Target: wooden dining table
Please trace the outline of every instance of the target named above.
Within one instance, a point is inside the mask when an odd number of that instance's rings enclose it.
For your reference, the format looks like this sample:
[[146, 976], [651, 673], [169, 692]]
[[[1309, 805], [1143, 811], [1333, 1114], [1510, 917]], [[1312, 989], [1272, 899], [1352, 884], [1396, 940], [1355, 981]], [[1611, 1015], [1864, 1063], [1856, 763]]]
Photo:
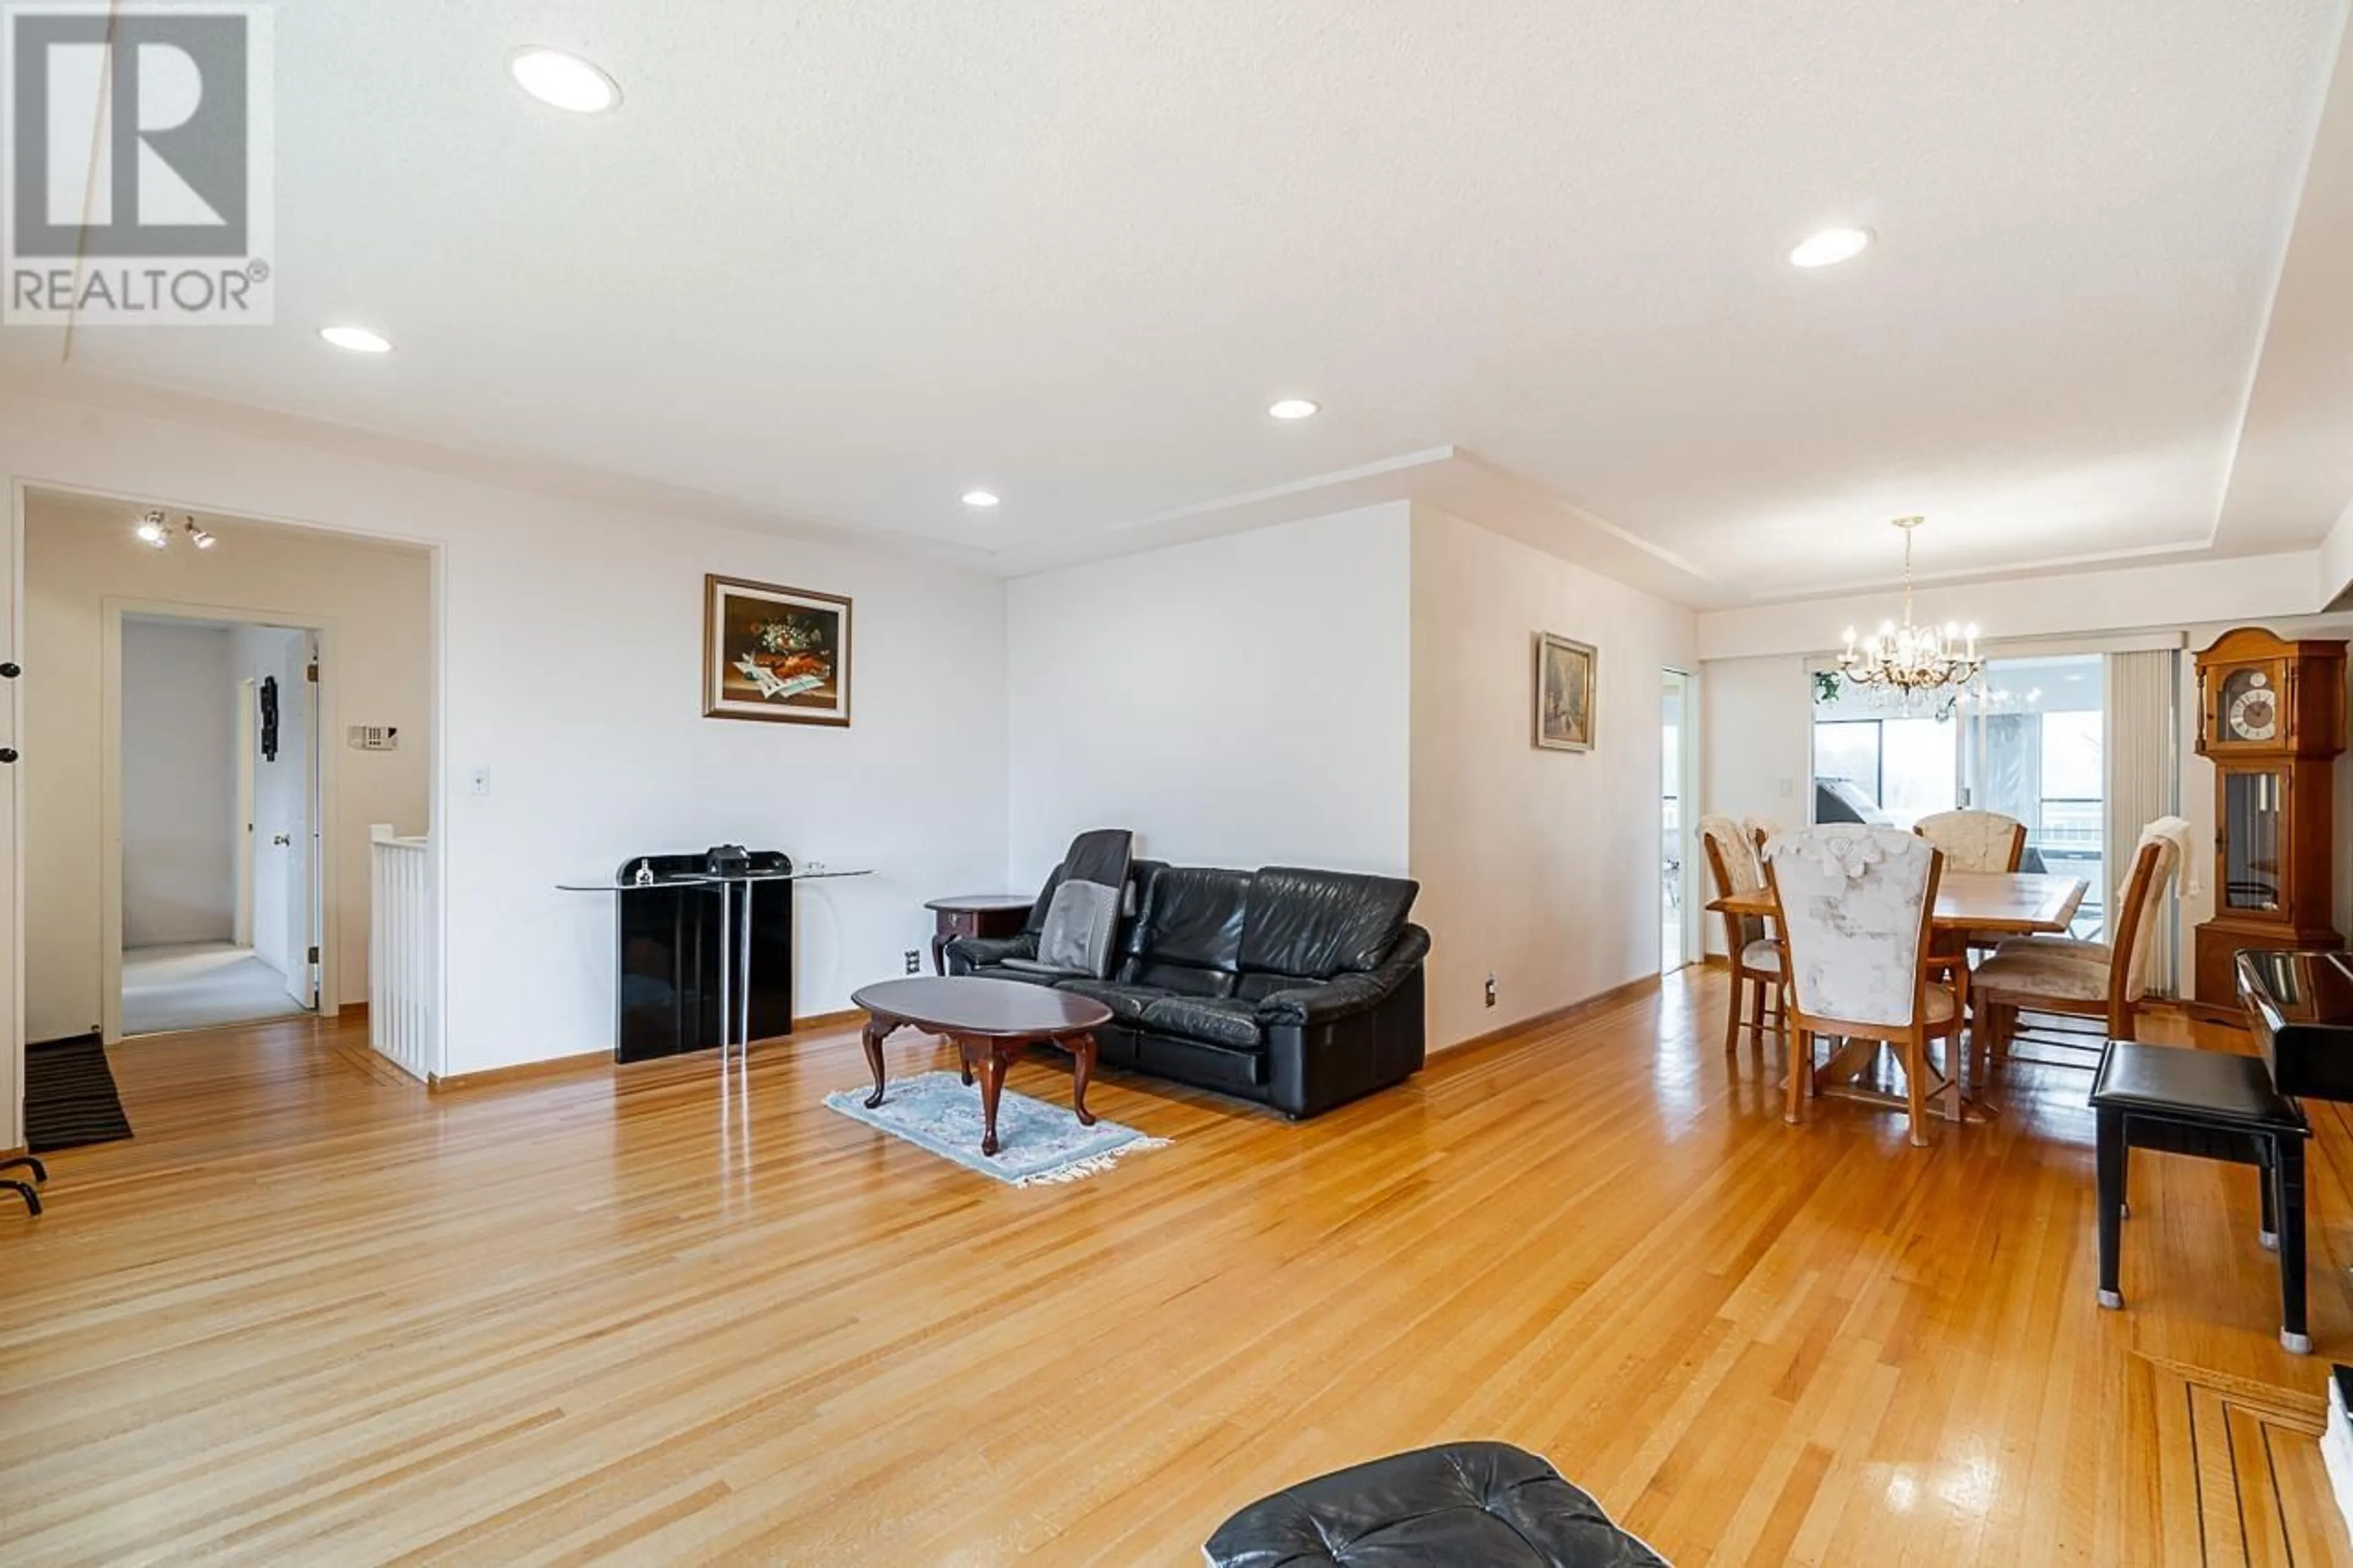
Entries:
[[[1931, 924], [1936, 931], [2002, 936], [2064, 932], [2088, 891], [2087, 879], [2043, 873], [2007, 873], [1947, 870], [1940, 880]], [[1771, 918], [1778, 910], [1771, 891], [1760, 890], [1720, 897], [1705, 906], [1712, 911]]]
[[[1967, 1014], [1966, 942], [1972, 939], [2065, 932], [2089, 890], [2086, 879], [2045, 873], [2010, 873], [1947, 870], [1941, 878], [1931, 919], [1932, 931], [1945, 940], [1938, 946], [1955, 954], [1956, 1002]], [[1937, 1096], [1946, 1117], [1956, 1121], [1990, 1117], [1998, 1108], [1984, 1097], [1983, 1085], [1974, 1085], [1975, 1095], [1965, 1094], [1959, 1068], [1960, 1037], [1957, 1031], [1944, 1091]], [[1772, 891], [1762, 889], [1717, 897], [1705, 907], [1712, 911], [1772, 920], [1779, 911]], [[1825, 1068], [1824, 1077], [1859, 1079], [1879, 1053], [1864, 1042], [1852, 1042]], [[1886, 1104], [1887, 1097], [1875, 1091], [1860, 1091], [1854, 1097]]]

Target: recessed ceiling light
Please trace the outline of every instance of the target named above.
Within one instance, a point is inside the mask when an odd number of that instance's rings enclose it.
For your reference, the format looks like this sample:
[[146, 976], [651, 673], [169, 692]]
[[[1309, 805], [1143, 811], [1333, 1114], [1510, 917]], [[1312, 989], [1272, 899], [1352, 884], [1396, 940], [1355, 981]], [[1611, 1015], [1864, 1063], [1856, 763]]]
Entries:
[[1282, 420], [1298, 420], [1312, 416], [1320, 411], [1320, 405], [1314, 401], [1302, 398], [1285, 398], [1270, 405], [1268, 412], [1271, 416]]
[[994, 508], [1000, 504], [1000, 497], [991, 491], [976, 489], [965, 492], [961, 498], [964, 504], [969, 507], [985, 510]]
[[567, 111], [587, 114], [606, 111], [617, 106], [622, 95], [616, 80], [600, 68], [576, 56], [544, 47], [525, 47], [510, 55], [509, 70], [520, 87], [538, 100]]
[[1853, 258], [1873, 243], [1873, 234], [1867, 228], [1842, 227], [1824, 230], [1807, 238], [1789, 252], [1789, 260], [1798, 267], [1810, 268], [1832, 265]]
[[393, 347], [390, 342], [373, 331], [359, 326], [340, 325], [322, 328], [319, 336], [332, 345], [354, 353], [375, 354], [389, 353]]

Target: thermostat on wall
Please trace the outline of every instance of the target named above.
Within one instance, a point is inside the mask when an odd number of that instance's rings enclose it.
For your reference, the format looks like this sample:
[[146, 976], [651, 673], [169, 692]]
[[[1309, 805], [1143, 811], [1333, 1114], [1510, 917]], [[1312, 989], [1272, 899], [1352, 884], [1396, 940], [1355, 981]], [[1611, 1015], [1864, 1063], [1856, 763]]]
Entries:
[[349, 728], [349, 743], [352, 748], [364, 751], [385, 752], [397, 750], [397, 727], [354, 725]]

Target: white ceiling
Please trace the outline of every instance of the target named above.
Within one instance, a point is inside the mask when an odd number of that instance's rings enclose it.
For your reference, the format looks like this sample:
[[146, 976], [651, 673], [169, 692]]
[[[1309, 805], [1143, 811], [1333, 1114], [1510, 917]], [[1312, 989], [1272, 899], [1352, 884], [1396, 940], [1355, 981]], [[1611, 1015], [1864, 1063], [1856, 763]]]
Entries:
[[[1660, 0], [1186, 0], [950, 5], [942, 0], [567, 1], [313, 0], [277, 8], [279, 325], [262, 330], [85, 330], [72, 340], [73, 369], [488, 453], [685, 488], [781, 519], [930, 537], [1021, 565], [1153, 534], [1150, 520], [1321, 501], [1318, 482], [1444, 447], [1478, 455], [1477, 481], [1643, 558], [1691, 603], [1722, 604], [1887, 580], [1895, 562], [1890, 515], [1924, 511], [1923, 574], [1982, 573], [2125, 552], [2274, 550], [2316, 540], [2353, 491], [2353, 102], [2332, 114], [2295, 266], [2281, 271], [2345, 24], [2346, 0], [1788, 0], [1749, 5]], [[501, 64], [524, 41], [578, 49], [621, 80], [618, 112], [575, 119], [524, 99]], [[1872, 226], [1881, 243], [1847, 267], [1800, 272], [1783, 258], [1797, 239], [1831, 222]], [[61, 333], [0, 331], [0, 368], [38, 375], [61, 357]], [[368, 360], [326, 348], [313, 329], [343, 319], [377, 326], [399, 350]], [[1294, 392], [1325, 404], [1316, 420], [1279, 425], [1263, 406]], [[957, 502], [976, 483], [1006, 497], [985, 517]]]

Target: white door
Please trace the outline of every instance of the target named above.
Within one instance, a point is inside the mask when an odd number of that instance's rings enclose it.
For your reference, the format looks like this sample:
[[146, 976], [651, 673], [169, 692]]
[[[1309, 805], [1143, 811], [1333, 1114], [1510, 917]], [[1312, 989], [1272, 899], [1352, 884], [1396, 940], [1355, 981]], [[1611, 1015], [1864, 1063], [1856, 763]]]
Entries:
[[232, 938], [237, 946], [249, 949], [255, 946], [256, 835], [257, 681], [248, 679], [238, 681], [233, 695], [238, 708], [235, 726], [237, 758], [235, 823], [237, 864], [236, 908]]
[[280, 843], [273, 843], [284, 889], [283, 973], [287, 993], [306, 1008], [316, 1005], [315, 930], [318, 915], [313, 876], [316, 811], [316, 686], [309, 676], [314, 667], [313, 639], [304, 635], [287, 639], [287, 658], [280, 687], [280, 763], [293, 787], [288, 790]]
[[1670, 973], [1687, 963], [1686, 931], [1688, 922], [1686, 890], [1693, 883], [1689, 859], [1695, 844], [1688, 827], [1697, 820], [1689, 805], [1691, 792], [1686, 786], [1689, 720], [1689, 675], [1672, 668], [1663, 670], [1662, 721], [1662, 822], [1661, 973]]
[[326, 913], [324, 825], [327, 819], [323, 791], [325, 748], [328, 742], [322, 694], [320, 637], [314, 631], [303, 635], [308, 679], [304, 689], [308, 713], [305, 781], [307, 846], [303, 858], [304, 897], [308, 916], [306, 945], [309, 988], [305, 1005], [316, 1010], [322, 999]]
[[[0, 1150], [16, 1150], [25, 1145], [22, 1109], [24, 1021], [21, 1005], [22, 950], [16, 936], [22, 874], [16, 858], [18, 746], [21, 679], [16, 663], [18, 648], [13, 603], [13, 574], [6, 566], [10, 552], [0, 553]], [[10, 544], [7, 529], [0, 526], [0, 548]]]

